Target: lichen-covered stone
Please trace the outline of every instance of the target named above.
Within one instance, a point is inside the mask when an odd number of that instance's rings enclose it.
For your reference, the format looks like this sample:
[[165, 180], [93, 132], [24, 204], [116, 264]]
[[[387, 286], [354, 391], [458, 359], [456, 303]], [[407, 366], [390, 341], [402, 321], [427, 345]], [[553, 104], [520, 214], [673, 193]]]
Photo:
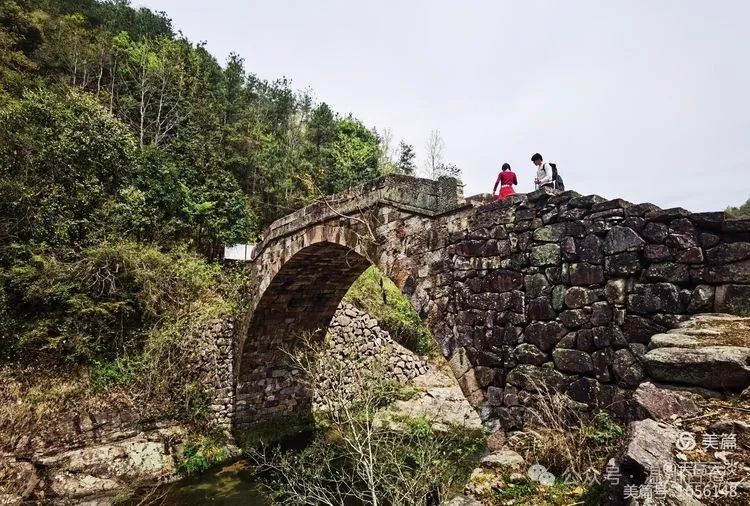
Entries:
[[540, 266], [559, 265], [561, 262], [561, 249], [559, 245], [555, 244], [545, 244], [532, 248], [530, 256], [531, 265]]
[[644, 372], [642, 367], [630, 350], [626, 349], [620, 349], [615, 352], [612, 367], [615, 377], [621, 383], [626, 386], [635, 386], [644, 378]]
[[566, 331], [565, 327], [559, 323], [555, 322], [535, 322], [527, 325], [525, 332], [525, 341], [535, 345], [543, 351], [550, 351], [558, 341], [565, 335]]
[[549, 355], [540, 350], [537, 346], [529, 343], [522, 343], [515, 348], [514, 355], [518, 363], [535, 365], [540, 366], [551, 359]]
[[588, 353], [579, 350], [559, 349], [555, 349], [552, 353], [552, 355], [556, 368], [564, 372], [583, 374], [587, 374], [594, 370], [594, 366], [592, 358]]
[[628, 297], [628, 309], [633, 313], [637, 315], [646, 315], [661, 312], [672, 313], [676, 313], [680, 312], [681, 308], [680, 296], [679, 291], [675, 285], [668, 283], [656, 283], [636, 286], [635, 293]]
[[580, 287], [570, 287], [565, 293], [564, 302], [567, 307], [573, 309], [581, 308], [591, 304], [597, 300], [598, 298], [595, 291]]
[[644, 366], [649, 376], [659, 381], [699, 386], [716, 390], [735, 390], [740, 391], [750, 385], [750, 348], [731, 346], [708, 346], [697, 348], [662, 347], [651, 350], [644, 356]]

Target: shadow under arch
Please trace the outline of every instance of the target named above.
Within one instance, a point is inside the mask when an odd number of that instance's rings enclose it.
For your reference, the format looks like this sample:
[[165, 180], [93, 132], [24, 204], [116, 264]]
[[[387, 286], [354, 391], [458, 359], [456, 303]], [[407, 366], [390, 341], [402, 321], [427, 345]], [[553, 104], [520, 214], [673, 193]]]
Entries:
[[357, 278], [371, 265], [370, 261], [350, 248], [332, 242], [322, 241], [302, 248], [283, 264], [263, 292], [251, 316], [240, 352], [236, 385], [234, 427], [235, 433], [240, 433], [257, 425], [288, 416], [308, 414], [312, 407], [312, 393], [296, 379], [297, 372], [289, 367], [282, 349], [290, 346], [301, 335], [326, 329], [344, 295]]

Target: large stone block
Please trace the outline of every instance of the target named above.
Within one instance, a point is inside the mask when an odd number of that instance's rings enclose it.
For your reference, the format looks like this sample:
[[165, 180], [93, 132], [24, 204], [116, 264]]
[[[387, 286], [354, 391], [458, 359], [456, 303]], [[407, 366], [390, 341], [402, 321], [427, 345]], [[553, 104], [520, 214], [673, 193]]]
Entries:
[[552, 289], [545, 275], [540, 273], [524, 276], [524, 283], [527, 296], [531, 298], [536, 298], [544, 295], [548, 295], [551, 293]]
[[615, 226], [608, 232], [603, 244], [603, 249], [606, 254], [610, 255], [630, 251], [638, 251], [642, 249], [646, 242], [635, 232], [631, 229], [626, 227]]
[[646, 225], [646, 226], [642, 232], [643, 236], [651, 243], [658, 244], [663, 244], [668, 236], [669, 230], [665, 224], [653, 222]]
[[612, 367], [615, 376], [618, 381], [625, 386], [632, 387], [638, 385], [644, 376], [643, 368], [631, 351], [627, 349], [620, 349], [615, 352]]
[[557, 322], [534, 322], [527, 326], [524, 333], [525, 341], [535, 345], [543, 351], [550, 351], [560, 339], [565, 335], [566, 331], [565, 327], [561, 324]]
[[561, 262], [561, 247], [557, 244], [545, 244], [532, 248], [530, 258], [531, 265], [540, 266], [559, 265]]
[[735, 263], [711, 266], [704, 268], [698, 273], [698, 281], [707, 282], [713, 284], [727, 283], [750, 284], [750, 260], [745, 260]]
[[535, 365], [539, 366], [549, 361], [550, 358], [548, 354], [543, 352], [535, 345], [528, 343], [523, 343], [515, 348], [514, 355], [518, 363]]
[[576, 329], [580, 328], [589, 322], [591, 311], [583, 309], [573, 309], [571, 310], [567, 310], [560, 313], [559, 318], [560, 322], [569, 329]]
[[536, 229], [533, 233], [533, 237], [535, 241], [546, 242], [560, 242], [567, 234], [567, 223], [557, 223], [555, 224], [547, 225]]
[[517, 387], [522, 390], [534, 392], [547, 390], [552, 391], [563, 392], [569, 383], [570, 378], [562, 373], [552, 368], [522, 364], [515, 367], [507, 376], [507, 383]]
[[570, 283], [579, 286], [589, 286], [604, 283], [604, 272], [601, 266], [584, 263], [579, 263], [570, 265]]
[[624, 277], [633, 276], [641, 272], [642, 266], [639, 252], [625, 252], [605, 257], [605, 265], [608, 276], [617, 277]]
[[549, 299], [545, 297], [541, 297], [529, 301], [527, 305], [527, 315], [529, 321], [545, 321], [554, 320], [557, 315], [553, 308]]
[[659, 381], [699, 386], [716, 390], [741, 390], [750, 386], [750, 348], [746, 348], [734, 346], [710, 346], [699, 348], [687, 348], [667, 347], [657, 348], [650, 351], [644, 356], [644, 366], [649, 376]]
[[669, 262], [664, 262], [650, 265], [645, 273], [645, 278], [649, 281], [664, 281], [674, 283], [688, 283], [690, 276], [688, 265]]
[[677, 313], [681, 311], [681, 304], [679, 291], [675, 285], [668, 283], [657, 283], [653, 284], [637, 285], [634, 294], [628, 296], [628, 309], [633, 313], [637, 315], [647, 315], [661, 312], [670, 313]]
[[[717, 312], [734, 314], [744, 316], [750, 316], [750, 285], [725, 284], [717, 287], [715, 294], [715, 311]], [[691, 305], [695, 299], [700, 305], [696, 306], [703, 310], [710, 305], [711, 299], [711, 292], [710, 287], [703, 286], [696, 288]]]
[[590, 373], [594, 370], [594, 366], [592, 358], [588, 353], [579, 350], [563, 349], [556, 348], [552, 353], [553, 360], [556, 368], [561, 371], [571, 373], [586, 374]]
[[581, 287], [570, 287], [565, 293], [564, 300], [565, 306], [571, 309], [577, 309], [589, 305], [598, 300], [598, 297], [596, 291]]

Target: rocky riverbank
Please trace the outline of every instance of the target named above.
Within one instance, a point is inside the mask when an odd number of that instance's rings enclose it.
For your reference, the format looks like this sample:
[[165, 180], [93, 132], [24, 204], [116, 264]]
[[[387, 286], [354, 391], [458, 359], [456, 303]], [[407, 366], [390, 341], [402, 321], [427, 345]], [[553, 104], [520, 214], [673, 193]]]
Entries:
[[[64, 413], [54, 420], [28, 420], [33, 433], [21, 434], [5, 444], [0, 459], [0, 504], [20, 504], [25, 501], [40, 501], [55, 504], [109, 504], [141, 487], [153, 487], [178, 480], [184, 475], [181, 469], [186, 460], [185, 449], [195, 441], [196, 435], [186, 426], [167, 420], [144, 420], [141, 411], [125, 393], [117, 389], [93, 394], [77, 409]], [[365, 367], [377, 361], [384, 361], [389, 378], [411, 389], [410, 400], [395, 402], [383, 417], [405, 419], [419, 416], [438, 424], [463, 423], [476, 429], [481, 427], [480, 421], [447, 368], [415, 354], [395, 342], [376, 320], [350, 304], [342, 303], [331, 324], [323, 353], [346, 368]], [[212, 351], [218, 345], [226, 346], [229, 324], [214, 323], [201, 335], [205, 345], [200, 349]], [[4, 397], [10, 399], [15, 371], [5, 370], [2, 375], [9, 380], [4, 383]], [[229, 459], [240, 454], [229, 438], [223, 448], [222, 458]], [[214, 354], [202, 351], [201, 371], [208, 362], [216, 362]], [[326, 384], [321, 384], [315, 398], [325, 395]], [[44, 383], [50, 389], [55, 380], [51, 378]], [[74, 379], [58, 382], [73, 385]], [[226, 364], [220, 372], [225, 375]], [[206, 387], [212, 391], [213, 382]]]

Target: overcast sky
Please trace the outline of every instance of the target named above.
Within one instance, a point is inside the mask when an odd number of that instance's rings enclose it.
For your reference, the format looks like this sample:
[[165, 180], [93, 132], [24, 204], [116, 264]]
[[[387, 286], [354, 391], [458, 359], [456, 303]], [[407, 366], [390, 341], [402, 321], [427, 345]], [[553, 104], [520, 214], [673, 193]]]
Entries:
[[394, 138], [414, 145], [421, 158], [430, 129], [439, 129], [446, 143], [446, 159], [462, 168], [466, 195], [491, 191], [500, 164], [509, 162], [520, 178], [520, 191], [530, 191], [534, 175], [530, 157], [536, 150], [557, 164], [570, 190], [668, 206], [683, 206], [695, 211], [716, 210], [743, 203], [750, 195], [750, 0], [735, 0], [520, 1], [426, 1], [282, 0], [252, 1], [230, 0], [133, 0], [133, 4], [167, 12], [175, 28], [194, 42], [203, 41], [223, 65], [230, 51], [244, 56], [247, 70], [267, 80], [287, 76], [296, 89], [312, 88], [317, 100], [327, 102], [341, 114], [352, 113], [370, 127], [390, 128]]

